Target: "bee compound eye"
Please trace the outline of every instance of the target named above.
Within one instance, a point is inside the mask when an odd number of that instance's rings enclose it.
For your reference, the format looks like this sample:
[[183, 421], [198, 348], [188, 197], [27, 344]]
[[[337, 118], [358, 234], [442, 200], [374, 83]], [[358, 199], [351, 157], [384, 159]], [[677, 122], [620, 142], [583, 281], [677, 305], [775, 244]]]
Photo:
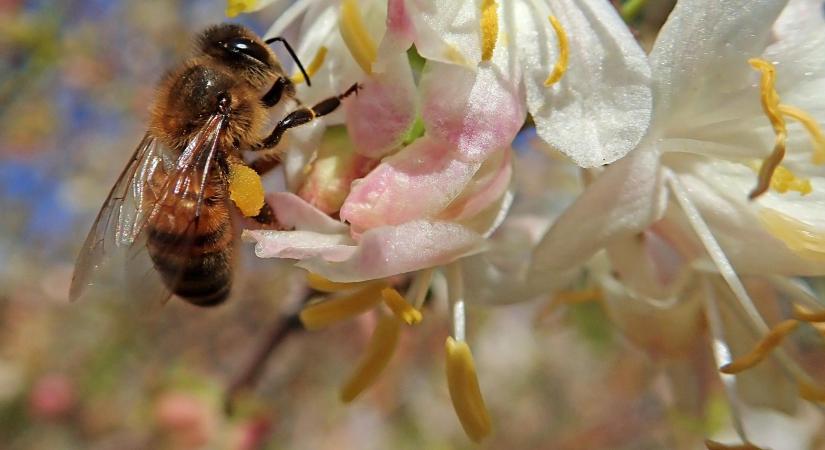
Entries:
[[262, 63], [266, 64], [269, 58], [268, 51], [260, 44], [248, 38], [235, 38], [222, 42], [221, 45], [228, 51], [233, 54], [241, 54], [254, 59]]

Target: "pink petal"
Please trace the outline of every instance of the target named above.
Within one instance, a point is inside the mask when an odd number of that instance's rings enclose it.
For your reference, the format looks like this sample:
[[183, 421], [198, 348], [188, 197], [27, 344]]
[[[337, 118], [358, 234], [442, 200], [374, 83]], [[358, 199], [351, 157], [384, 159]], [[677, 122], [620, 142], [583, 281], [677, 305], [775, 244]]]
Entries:
[[457, 147], [460, 159], [470, 162], [481, 162], [497, 149], [510, 145], [516, 134], [523, 124], [526, 115], [521, 95], [517, 87], [506, 81], [493, 64], [481, 63], [476, 70], [454, 65], [429, 62], [421, 80], [423, 102], [422, 115], [427, 131], [433, 135], [448, 142]]
[[256, 242], [255, 250], [256, 256], [263, 258], [285, 258], [302, 260], [308, 258], [320, 258], [330, 261], [343, 261], [351, 258], [356, 248], [350, 238], [343, 234], [328, 234], [310, 231], [297, 230], [292, 231], [256, 230], [244, 230], [243, 239], [249, 242]]
[[464, 162], [457, 159], [456, 152], [449, 144], [425, 135], [385, 160], [364, 178], [355, 182], [340, 211], [341, 218], [349, 222], [356, 232], [384, 225], [397, 225], [411, 220], [433, 218], [459, 195], [481, 164]]
[[451, 203], [438, 217], [442, 219], [460, 221], [471, 218], [479, 213], [500, 199], [510, 184], [512, 174], [511, 153], [510, 148], [503, 148], [491, 156], [482, 166], [458, 198]]
[[446, 222], [412, 221], [398, 226], [389, 226], [372, 229], [363, 234], [359, 244], [347, 259], [338, 261], [318, 257], [301, 260], [297, 265], [334, 281], [343, 282], [353, 282], [383, 278], [399, 274], [447, 264], [455, 260], [484, 250], [486, 244], [483, 237], [467, 228], [454, 223]]
[[382, 73], [376, 73], [366, 78], [362, 83], [362, 89], [358, 95], [346, 101], [347, 130], [358, 153], [371, 158], [380, 158], [400, 146], [405, 135], [414, 123], [417, 113], [417, 91], [406, 53], [400, 53], [389, 59]]
[[293, 228], [321, 233], [346, 235], [348, 230], [347, 226], [340, 222], [333, 219], [301, 198], [294, 194], [287, 192], [277, 192], [267, 195], [267, 202], [272, 208], [275, 216], [280, 224], [286, 228]]

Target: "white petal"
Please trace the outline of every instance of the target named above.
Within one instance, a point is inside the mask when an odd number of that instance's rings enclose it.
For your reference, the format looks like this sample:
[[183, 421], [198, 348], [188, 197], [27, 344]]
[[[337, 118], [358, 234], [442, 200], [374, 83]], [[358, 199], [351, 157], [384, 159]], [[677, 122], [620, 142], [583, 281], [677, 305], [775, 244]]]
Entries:
[[[650, 71], [646, 57], [610, 3], [602, 0], [558, 0], [551, 3], [552, 11], [539, 1], [521, 1], [514, 4], [516, 31], [515, 41], [518, 46], [519, 58], [524, 71], [528, 108], [534, 119], [540, 137], [583, 167], [594, 167], [612, 162], [625, 155], [637, 145], [647, 130], [651, 116], [652, 98], [650, 87]], [[568, 70], [556, 85], [545, 87], [544, 82], [552, 69], [558, 54], [556, 37], [548, 19], [549, 15], [555, 15], [568, 34], [570, 51]]]
[[[729, 102], [729, 98], [742, 89], [753, 85], [757, 78], [754, 71], [747, 62], [749, 58], [760, 56], [768, 43], [771, 26], [788, 0], [690, 0], [678, 2], [659, 35], [650, 56], [650, 60], [654, 76], [654, 89], [656, 97], [657, 120], [667, 127], [678, 128], [685, 122], [692, 123], [692, 117], [706, 114]], [[759, 94], [755, 91], [752, 98]]]
[[643, 146], [604, 171], [553, 225], [535, 249], [531, 273], [538, 277], [575, 266], [585, 261], [613, 239], [639, 232], [660, 217], [665, 205], [665, 199], [658, 152], [655, 148]]

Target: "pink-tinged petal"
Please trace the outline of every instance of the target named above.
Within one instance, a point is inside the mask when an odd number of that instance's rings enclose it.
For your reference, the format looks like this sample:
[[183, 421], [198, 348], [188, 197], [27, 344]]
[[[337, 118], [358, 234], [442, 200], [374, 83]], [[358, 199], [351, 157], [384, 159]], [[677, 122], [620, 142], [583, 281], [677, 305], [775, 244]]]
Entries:
[[491, 156], [481, 167], [463, 191], [438, 217], [443, 220], [460, 221], [470, 219], [500, 199], [510, 184], [512, 173], [511, 155], [512, 151], [508, 148], [502, 148]]
[[[528, 109], [535, 122], [538, 135], [546, 142], [582, 167], [597, 167], [617, 160], [635, 148], [647, 131], [652, 113], [651, 72], [646, 56], [610, 2], [602, 0], [557, 0], [550, 2], [514, 2], [515, 42], [523, 69]], [[566, 31], [569, 41], [569, 62], [567, 70], [558, 82], [548, 87], [544, 83], [558, 59], [558, 44], [556, 35], [548, 20], [549, 15], [555, 16]]]
[[353, 282], [382, 278], [446, 264], [463, 257], [483, 251], [486, 245], [483, 237], [469, 229], [458, 224], [447, 222], [413, 221], [397, 226], [389, 226], [372, 229], [363, 234], [357, 247], [347, 259], [338, 261], [317, 257], [302, 260], [297, 265], [331, 280], [339, 282]]
[[286, 228], [294, 228], [302, 230], [328, 234], [336, 234], [347, 235], [348, 229], [346, 225], [333, 219], [301, 198], [294, 194], [287, 192], [277, 192], [267, 195], [267, 202], [272, 208], [275, 216], [280, 224]]
[[495, 66], [489, 63], [481, 63], [476, 71], [460, 66], [429, 62], [422, 77], [421, 84], [423, 101], [422, 106], [422, 115], [427, 132], [450, 143], [457, 148], [460, 159], [470, 162], [481, 162], [497, 149], [509, 146], [524, 122], [526, 114], [521, 96], [517, 87], [507, 81]]
[[662, 184], [663, 177], [657, 149], [643, 143], [641, 147], [605, 170], [556, 221], [535, 249], [531, 273], [539, 277], [545, 274], [579, 265], [615, 239], [638, 233], [660, 218], [666, 204], [666, 192]]
[[351, 258], [356, 249], [354, 242], [345, 234], [331, 234], [300, 230], [292, 231], [257, 230], [244, 230], [243, 239], [248, 242], [256, 242], [255, 250], [256, 256], [263, 258], [283, 258], [303, 260], [309, 258], [321, 258], [328, 261], [344, 261]]
[[405, 135], [414, 123], [417, 113], [417, 91], [406, 53], [400, 53], [388, 61], [383, 72], [373, 74], [361, 82], [362, 89], [357, 96], [348, 99], [345, 103], [347, 122], [347, 129], [358, 153], [371, 158], [381, 158], [401, 145]]
[[364, 178], [355, 182], [348, 197], [340, 211], [341, 218], [350, 223], [356, 233], [383, 225], [397, 225], [411, 220], [433, 218], [455, 199], [480, 167], [481, 163], [467, 163], [457, 159], [455, 150], [447, 143], [425, 135], [395, 154], [388, 157]]

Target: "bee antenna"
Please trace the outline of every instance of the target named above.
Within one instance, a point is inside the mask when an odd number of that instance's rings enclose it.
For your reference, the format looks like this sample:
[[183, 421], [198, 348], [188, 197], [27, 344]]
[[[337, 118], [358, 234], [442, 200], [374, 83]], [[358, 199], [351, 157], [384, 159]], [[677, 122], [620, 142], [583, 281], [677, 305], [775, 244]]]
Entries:
[[273, 37], [275, 38], [266, 39], [264, 42], [268, 45], [275, 42], [281, 42], [297, 65], [304, 77], [307, 83], [307, 86], [311, 86], [311, 82], [309, 76], [305, 70], [301, 62], [292, 48], [285, 38], [281, 37]]

